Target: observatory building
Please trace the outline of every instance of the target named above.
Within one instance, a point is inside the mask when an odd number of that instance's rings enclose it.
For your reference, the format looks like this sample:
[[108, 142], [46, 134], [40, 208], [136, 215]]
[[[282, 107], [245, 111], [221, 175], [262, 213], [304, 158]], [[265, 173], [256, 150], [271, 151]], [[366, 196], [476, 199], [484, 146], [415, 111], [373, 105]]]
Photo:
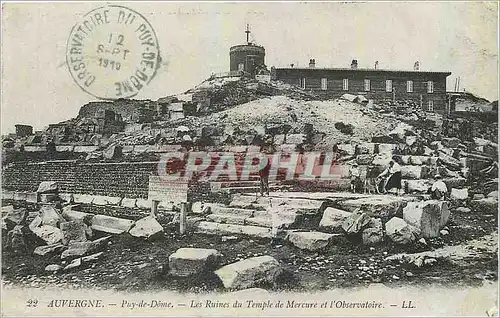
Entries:
[[249, 41], [249, 36], [250, 32], [247, 24], [246, 37], [247, 43], [242, 45], [237, 45], [230, 48], [230, 71], [243, 71], [250, 74], [252, 77], [259, 73], [259, 70], [265, 69], [265, 48], [257, 45]]

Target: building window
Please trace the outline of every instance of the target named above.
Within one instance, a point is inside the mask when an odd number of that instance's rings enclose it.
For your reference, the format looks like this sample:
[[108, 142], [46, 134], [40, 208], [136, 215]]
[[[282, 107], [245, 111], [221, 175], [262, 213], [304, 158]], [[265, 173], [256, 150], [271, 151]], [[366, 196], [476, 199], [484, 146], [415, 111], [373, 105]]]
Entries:
[[343, 89], [344, 91], [348, 91], [349, 89], [349, 80], [347, 79], [343, 79]]
[[243, 63], [239, 63], [238, 66], [238, 71], [244, 71], [244, 64]]
[[321, 78], [321, 89], [323, 90], [327, 90], [327, 78]]
[[370, 91], [370, 81], [369, 79], [365, 79], [364, 82], [364, 90], [366, 91]]
[[433, 112], [434, 110], [434, 105], [432, 100], [429, 100], [428, 103], [428, 110], [429, 112]]
[[386, 92], [392, 92], [392, 80], [386, 80]]
[[302, 89], [305, 89], [306, 87], [306, 78], [301, 78], [300, 80], [300, 84], [299, 84]]
[[407, 81], [407, 92], [413, 92], [413, 81]]
[[434, 88], [433, 81], [428, 81], [427, 86], [427, 91], [428, 93], [432, 93], [434, 92]]

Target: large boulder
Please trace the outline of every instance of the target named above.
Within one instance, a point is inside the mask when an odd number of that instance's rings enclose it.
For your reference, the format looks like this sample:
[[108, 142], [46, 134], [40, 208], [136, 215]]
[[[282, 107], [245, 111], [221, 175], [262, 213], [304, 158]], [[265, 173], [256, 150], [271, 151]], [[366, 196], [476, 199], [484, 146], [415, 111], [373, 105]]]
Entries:
[[129, 231], [130, 234], [135, 237], [150, 238], [159, 234], [163, 233], [163, 228], [153, 216], [148, 216], [137, 221], [133, 227]]
[[120, 234], [129, 231], [134, 224], [134, 221], [126, 219], [118, 218], [109, 216], [101, 215], [95, 215], [91, 220], [91, 225], [93, 230], [104, 232], [112, 234]]
[[40, 209], [39, 214], [42, 220], [42, 225], [47, 225], [55, 227], [58, 227], [61, 222], [65, 222], [66, 221], [55, 207], [51, 205], [42, 205]]
[[225, 288], [235, 290], [245, 289], [264, 284], [274, 284], [277, 278], [282, 272], [279, 262], [275, 258], [266, 255], [264, 256], [254, 257], [236, 262], [225, 266], [214, 272], [221, 280]]
[[370, 223], [371, 217], [366, 213], [359, 211], [357, 211], [346, 217], [342, 224], [342, 227], [344, 231], [348, 234], [355, 234], [359, 233]]
[[382, 242], [384, 238], [383, 225], [381, 219], [377, 218], [372, 218], [367, 226], [362, 232], [362, 240], [364, 245], [374, 245], [378, 244]]
[[67, 248], [64, 245], [60, 244], [53, 244], [51, 245], [47, 245], [39, 246], [32, 252], [36, 255], [43, 256], [47, 255], [51, 255], [56, 254], [62, 252], [62, 251]]
[[450, 198], [452, 200], [466, 200], [468, 197], [468, 189], [466, 188], [461, 189], [453, 188], [451, 189]]
[[220, 258], [220, 254], [217, 250], [213, 249], [191, 248], [181, 248], [169, 256], [169, 264], [170, 274], [176, 276], [188, 276], [202, 273], [206, 270], [214, 269], [219, 264]]
[[36, 192], [39, 194], [46, 193], [57, 193], [58, 191], [58, 183], [54, 181], [44, 181], [40, 183], [38, 188]]
[[387, 236], [391, 239], [394, 243], [404, 245], [413, 242], [419, 238], [420, 234], [418, 229], [412, 226], [407, 223], [402, 219], [397, 217], [394, 217], [386, 223], [385, 226]]
[[5, 223], [7, 231], [12, 229], [17, 225], [25, 225], [28, 214], [27, 210], [25, 208], [21, 208], [19, 209], [13, 209], [11, 210], [9, 209], [7, 214], [6, 215], [2, 217], [2, 221]]
[[289, 232], [287, 236], [287, 240], [297, 247], [301, 249], [312, 251], [316, 251], [327, 247], [331, 243], [334, 238], [341, 234], [330, 234], [319, 232]]
[[69, 244], [72, 241], [77, 241], [82, 242], [87, 241], [86, 229], [87, 225], [85, 224], [83, 220], [77, 220], [73, 221], [63, 222], [59, 225], [62, 232], [63, 237], [62, 238], [62, 243], [65, 245]]
[[342, 210], [330, 207], [325, 209], [322, 218], [319, 225], [319, 230], [330, 233], [342, 233], [342, 224], [345, 219], [353, 213]]
[[31, 228], [31, 231], [37, 236], [43, 240], [48, 245], [56, 244], [62, 241], [62, 231], [58, 228], [54, 226], [48, 225], [42, 225], [40, 226]]
[[497, 216], [498, 214], [498, 200], [495, 198], [489, 197], [487, 198], [480, 199], [476, 200], [472, 200], [470, 203], [470, 207], [474, 210], [473, 211], [477, 212], [481, 214], [493, 214]]
[[450, 212], [446, 201], [432, 200], [427, 201], [409, 202], [403, 210], [403, 219], [409, 224], [421, 230], [421, 233], [424, 238], [429, 238], [438, 237], [440, 229], [447, 223], [450, 216]]

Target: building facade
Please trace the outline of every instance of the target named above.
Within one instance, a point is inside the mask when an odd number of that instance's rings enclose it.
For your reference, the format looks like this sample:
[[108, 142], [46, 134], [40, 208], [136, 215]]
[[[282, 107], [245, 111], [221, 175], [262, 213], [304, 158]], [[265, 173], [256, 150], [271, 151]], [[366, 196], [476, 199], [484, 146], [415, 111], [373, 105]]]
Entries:
[[452, 72], [438, 72], [422, 71], [418, 69], [418, 62], [413, 70], [361, 69], [357, 69], [357, 61], [353, 60], [350, 68], [315, 68], [315, 60], [310, 60], [308, 68], [289, 67], [285, 68], [276, 68], [272, 70], [273, 78], [292, 85], [296, 85], [306, 90], [310, 90], [325, 98], [338, 98], [345, 94], [361, 95], [376, 102], [385, 101], [412, 101], [421, 106], [423, 110], [431, 112], [447, 113], [446, 84], [446, 79]]

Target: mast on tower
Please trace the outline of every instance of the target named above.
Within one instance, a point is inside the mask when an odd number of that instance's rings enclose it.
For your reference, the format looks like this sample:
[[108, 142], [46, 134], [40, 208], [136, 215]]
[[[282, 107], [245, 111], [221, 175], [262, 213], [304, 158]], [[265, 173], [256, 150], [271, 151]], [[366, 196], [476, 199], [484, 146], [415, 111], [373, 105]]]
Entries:
[[247, 24], [246, 27], [246, 32], [245, 30], [246, 36], [246, 40], [247, 44], [250, 44], [249, 39], [250, 30], [249, 28], [249, 24]]

